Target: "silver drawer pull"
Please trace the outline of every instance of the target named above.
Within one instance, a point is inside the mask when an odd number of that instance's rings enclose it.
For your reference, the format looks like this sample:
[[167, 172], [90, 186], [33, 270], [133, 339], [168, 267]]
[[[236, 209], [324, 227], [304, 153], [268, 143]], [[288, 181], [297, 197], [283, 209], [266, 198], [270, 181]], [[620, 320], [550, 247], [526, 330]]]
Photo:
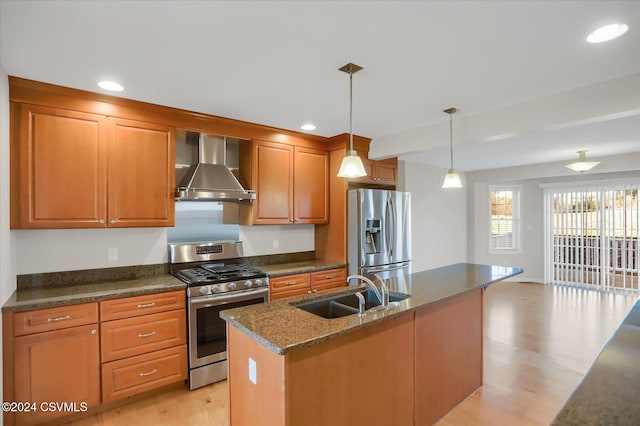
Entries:
[[54, 322], [71, 319], [71, 315], [66, 315], [64, 316], [52, 318], [48, 318], [47, 321], [48, 322]]
[[146, 308], [155, 306], [157, 304], [154, 302], [150, 302], [152, 303], [142, 304], [138, 304], [137, 307], [140, 308]]
[[155, 330], [154, 332], [153, 330], [152, 332], [144, 334], [138, 334], [139, 339], [140, 338], [143, 338], [150, 337], [156, 334]]
[[152, 375], [156, 373], [157, 373], [157, 369], [154, 369], [148, 372], [145, 372], [139, 373], [139, 376], [142, 377]]
[[327, 275], [326, 274], [325, 279], [332, 279], [336, 277], [333, 275]]
[[288, 285], [293, 285], [297, 284], [297, 281], [289, 281], [285, 282], [285, 285], [290, 286]]

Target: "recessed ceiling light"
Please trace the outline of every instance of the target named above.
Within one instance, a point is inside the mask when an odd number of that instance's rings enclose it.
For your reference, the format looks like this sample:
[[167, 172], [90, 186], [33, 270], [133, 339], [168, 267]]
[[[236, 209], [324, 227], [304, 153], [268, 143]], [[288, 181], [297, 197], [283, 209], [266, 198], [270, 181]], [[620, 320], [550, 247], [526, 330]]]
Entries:
[[99, 83], [98, 81], [98, 86], [106, 90], [113, 91], [123, 91], [124, 87], [117, 83], [112, 81], [100, 81]]
[[586, 40], [590, 43], [599, 43], [611, 40], [616, 38], [622, 35], [627, 32], [628, 28], [627, 24], [610, 24], [597, 29], [590, 34], [589, 35]]
[[306, 123], [302, 125], [299, 127], [303, 130], [308, 131], [315, 130], [316, 128], [316, 126], [314, 124], [310, 123]]

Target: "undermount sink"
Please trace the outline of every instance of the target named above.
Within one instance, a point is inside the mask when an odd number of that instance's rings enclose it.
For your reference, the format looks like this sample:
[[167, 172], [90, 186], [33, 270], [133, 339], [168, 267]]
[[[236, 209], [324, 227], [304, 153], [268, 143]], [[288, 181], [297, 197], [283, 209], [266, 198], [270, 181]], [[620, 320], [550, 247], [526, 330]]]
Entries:
[[[354, 293], [345, 295], [332, 296], [321, 299], [292, 305], [298, 308], [319, 316], [329, 319], [338, 318], [358, 313], [359, 304], [357, 296]], [[373, 310], [382, 309], [381, 305], [374, 292], [370, 290], [363, 290], [359, 292], [364, 296], [365, 302], [365, 311], [373, 308]], [[407, 294], [397, 293], [392, 293], [389, 295], [390, 309], [398, 306], [400, 301], [411, 296]]]

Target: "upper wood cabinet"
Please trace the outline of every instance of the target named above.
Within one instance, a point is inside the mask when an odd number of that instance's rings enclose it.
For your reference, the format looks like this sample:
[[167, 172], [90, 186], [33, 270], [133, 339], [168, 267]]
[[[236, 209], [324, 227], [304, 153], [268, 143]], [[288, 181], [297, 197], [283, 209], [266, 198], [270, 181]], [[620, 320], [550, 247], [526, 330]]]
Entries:
[[241, 156], [250, 154], [250, 167], [245, 167], [244, 179], [257, 194], [257, 199], [250, 204], [243, 204], [242, 222], [246, 224], [320, 224], [328, 222], [328, 198], [329, 194], [328, 177], [329, 158], [327, 152], [317, 149], [272, 142], [253, 140], [250, 153], [241, 153]]
[[368, 176], [360, 178], [354, 178], [349, 180], [353, 182], [366, 183], [378, 185], [395, 186], [397, 182], [397, 158], [376, 161], [363, 158], [363, 163]]
[[12, 104], [11, 181], [11, 228], [76, 228], [174, 226], [174, 131], [172, 127], [50, 107], [25, 104]]

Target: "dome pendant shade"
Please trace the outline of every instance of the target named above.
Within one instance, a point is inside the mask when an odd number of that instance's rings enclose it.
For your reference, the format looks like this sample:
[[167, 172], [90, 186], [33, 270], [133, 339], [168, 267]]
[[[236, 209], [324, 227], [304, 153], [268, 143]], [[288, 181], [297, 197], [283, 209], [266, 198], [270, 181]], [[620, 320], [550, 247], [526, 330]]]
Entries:
[[356, 151], [349, 151], [343, 159], [337, 176], [340, 177], [351, 178], [362, 177], [367, 175], [361, 158], [357, 155]]
[[453, 169], [449, 169], [448, 172], [445, 177], [442, 186], [442, 188], [446, 189], [451, 188], [461, 188], [463, 187], [459, 176]]
[[583, 172], [589, 170], [594, 167], [601, 163], [599, 162], [590, 162], [586, 161], [586, 150], [578, 150], [579, 157], [578, 161], [564, 166], [576, 172]]
[[349, 63], [338, 69], [341, 71], [348, 73], [350, 82], [349, 81], [350, 95], [349, 106], [350, 110], [349, 123], [349, 141], [350, 143], [349, 150], [343, 159], [337, 175], [339, 177], [352, 178], [368, 176], [361, 159], [353, 148], [352, 114], [353, 106], [352, 74], [362, 69], [363, 68], [353, 63]]

